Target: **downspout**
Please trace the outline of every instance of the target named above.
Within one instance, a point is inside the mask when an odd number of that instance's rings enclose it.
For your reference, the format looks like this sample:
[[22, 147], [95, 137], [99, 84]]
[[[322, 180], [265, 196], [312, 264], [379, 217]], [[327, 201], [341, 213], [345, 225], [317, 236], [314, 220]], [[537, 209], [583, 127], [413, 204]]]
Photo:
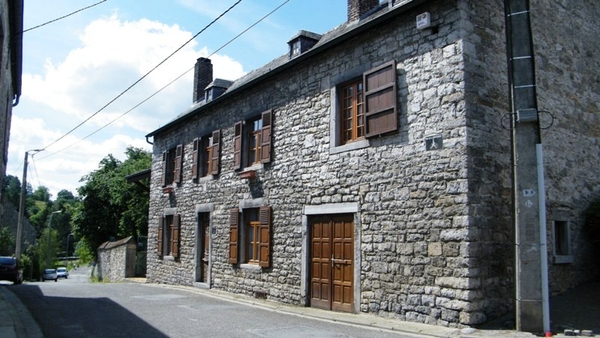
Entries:
[[19, 103], [20, 97], [21, 96], [16, 94], [13, 96], [15, 96], [12, 106], [12, 107], [16, 107]]
[[153, 142], [149, 141], [149, 136], [146, 136], [146, 141], [148, 144], [153, 145]]
[[538, 174], [538, 196], [539, 204], [542, 209], [539, 214], [540, 244], [541, 266], [541, 277], [542, 281], [541, 285], [542, 293], [542, 304], [543, 326], [544, 332], [550, 332], [549, 296], [548, 277], [548, 260], [547, 241], [546, 218], [546, 209], [545, 211], [546, 201], [545, 197], [546, 195], [544, 173], [543, 150], [542, 144], [540, 143], [536, 145], [537, 168]]

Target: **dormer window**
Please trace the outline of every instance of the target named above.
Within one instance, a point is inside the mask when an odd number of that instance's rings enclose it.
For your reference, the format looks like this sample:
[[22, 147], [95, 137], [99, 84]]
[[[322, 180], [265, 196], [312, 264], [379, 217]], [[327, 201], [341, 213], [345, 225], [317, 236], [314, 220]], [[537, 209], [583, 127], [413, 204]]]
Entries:
[[302, 30], [291, 39], [288, 43], [290, 47], [290, 51], [289, 55], [290, 59], [294, 58], [311, 49], [320, 39], [321, 35], [314, 33]]
[[292, 58], [299, 55], [301, 52], [301, 44], [299, 39], [292, 43], [292, 49], [291, 56]]

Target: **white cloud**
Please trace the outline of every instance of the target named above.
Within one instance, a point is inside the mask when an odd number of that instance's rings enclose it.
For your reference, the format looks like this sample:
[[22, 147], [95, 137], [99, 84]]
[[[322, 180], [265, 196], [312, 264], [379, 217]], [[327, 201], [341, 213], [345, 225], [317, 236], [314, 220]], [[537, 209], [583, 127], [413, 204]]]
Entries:
[[[145, 19], [134, 21], [123, 21], [115, 14], [109, 17], [92, 21], [79, 36], [81, 44], [76, 48], [71, 50], [63, 60], [46, 59], [44, 70], [41, 74], [30, 73], [24, 68], [21, 104], [15, 110], [12, 121], [8, 174], [15, 175], [16, 168], [21, 164], [25, 150], [40, 148], [50, 144], [97, 111], [158, 64], [192, 37], [192, 33], [183, 30], [177, 25], [171, 26]], [[189, 107], [192, 102], [193, 70], [148, 101], [89, 139], [79, 140], [126, 112], [186, 71], [192, 69], [197, 58], [210, 55], [207, 47], [198, 48], [197, 41], [191, 41], [146, 78], [79, 129], [45, 151], [36, 155], [37, 171], [40, 178], [39, 184], [46, 186], [54, 196], [63, 188], [75, 192], [80, 178], [98, 167], [99, 161], [110, 153], [121, 160], [128, 145], [150, 149], [143, 135], [166, 123]], [[214, 67], [215, 77], [235, 80], [244, 74], [242, 65], [228, 56], [218, 54], [211, 57]], [[70, 147], [44, 160], [44, 157], [66, 147]], [[39, 183], [29, 180], [35, 186]]]

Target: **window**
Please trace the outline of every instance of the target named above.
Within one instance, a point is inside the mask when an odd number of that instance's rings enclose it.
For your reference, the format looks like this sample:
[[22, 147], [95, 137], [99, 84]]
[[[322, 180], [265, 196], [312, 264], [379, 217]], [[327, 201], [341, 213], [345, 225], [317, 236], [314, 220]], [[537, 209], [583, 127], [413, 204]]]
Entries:
[[204, 137], [194, 139], [193, 143], [192, 168], [192, 178], [197, 179], [200, 177], [205, 177], [209, 175], [218, 175], [220, 170], [220, 147], [221, 131], [217, 130], [208, 135], [202, 136]]
[[331, 103], [337, 108], [332, 111], [332, 134], [335, 138], [332, 143], [333, 147], [348, 145], [370, 138], [396, 131], [398, 126], [396, 70], [396, 61], [392, 61], [363, 73], [361, 77], [350, 81], [344, 82], [338, 86], [332, 94], [336, 101]]
[[168, 151], [163, 152], [162, 157], [162, 187], [169, 185], [174, 184], [180, 184], [182, 177], [183, 153], [183, 145], [180, 144], [173, 148]]
[[340, 91], [341, 95], [341, 100], [340, 104], [341, 112], [341, 143], [344, 144], [364, 137], [364, 113], [363, 90], [363, 80], [342, 86]]
[[271, 160], [271, 133], [272, 111], [270, 110], [262, 113], [260, 117], [237, 123], [234, 127], [234, 169], [239, 170], [245, 167], [260, 163], [269, 163]]
[[573, 263], [573, 258], [571, 250], [570, 237], [570, 229], [568, 221], [554, 221], [553, 232], [553, 236], [554, 244], [553, 249], [554, 263], [556, 264]]
[[238, 209], [232, 209], [230, 212], [230, 234], [229, 257], [229, 263], [236, 264], [240, 262], [257, 265], [261, 267], [270, 267], [271, 261], [271, 250], [270, 246], [271, 240], [271, 207], [259, 207], [261, 208], [244, 209], [241, 214], [242, 222], [240, 225], [240, 214]]
[[170, 256], [174, 258], [179, 258], [179, 252], [180, 215], [167, 215], [162, 217], [161, 216], [158, 232], [158, 238], [157, 249], [159, 257]]

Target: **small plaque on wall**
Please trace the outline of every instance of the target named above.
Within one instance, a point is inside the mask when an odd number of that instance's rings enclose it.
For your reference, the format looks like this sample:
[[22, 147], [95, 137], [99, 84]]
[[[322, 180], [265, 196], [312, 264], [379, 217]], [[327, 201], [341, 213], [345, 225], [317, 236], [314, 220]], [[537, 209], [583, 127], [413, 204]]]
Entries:
[[426, 151], [437, 150], [439, 150], [443, 148], [443, 139], [441, 135], [432, 135], [425, 138]]

